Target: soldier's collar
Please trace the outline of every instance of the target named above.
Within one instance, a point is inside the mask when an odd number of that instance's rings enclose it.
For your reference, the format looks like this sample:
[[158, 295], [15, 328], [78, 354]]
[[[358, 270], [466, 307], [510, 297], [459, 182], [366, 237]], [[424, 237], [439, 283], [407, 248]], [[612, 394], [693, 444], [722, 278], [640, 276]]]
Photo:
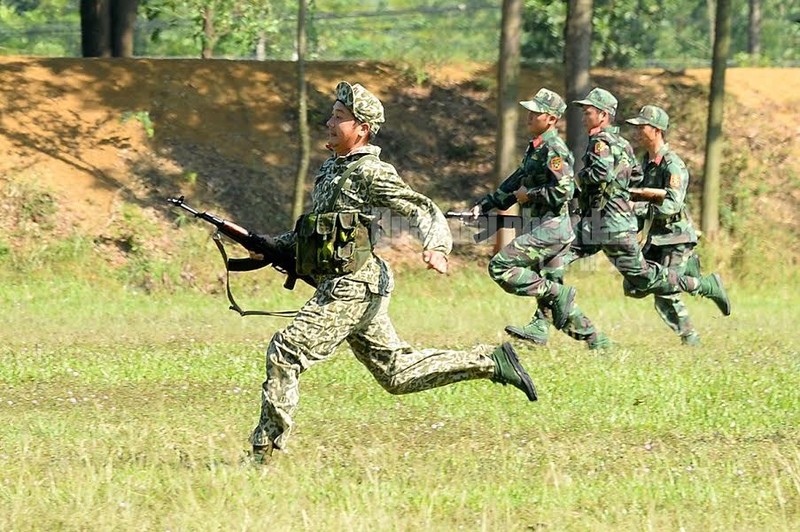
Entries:
[[657, 165], [659, 165], [663, 159], [663, 158], [669, 150], [669, 145], [665, 142], [659, 149], [656, 153], [655, 159], [650, 159], [650, 161]]
[[334, 156], [338, 162], [345, 161], [343, 160], [349, 159], [356, 155], [369, 154], [379, 156], [382, 149], [376, 145], [368, 144], [357, 148], [351, 151], [347, 154], [342, 156], [336, 156], [334, 153]]

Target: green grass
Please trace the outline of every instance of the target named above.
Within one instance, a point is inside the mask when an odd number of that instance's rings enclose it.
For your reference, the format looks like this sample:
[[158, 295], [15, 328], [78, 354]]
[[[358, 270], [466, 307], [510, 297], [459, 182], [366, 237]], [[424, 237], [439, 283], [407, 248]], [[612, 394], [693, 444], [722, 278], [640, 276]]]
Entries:
[[[794, 328], [800, 317], [799, 291], [759, 293], [758, 287], [730, 286], [735, 313], [724, 319], [708, 301], [687, 301], [704, 345], [685, 349], [660, 321], [649, 301], [623, 299], [618, 276], [602, 271], [573, 274], [581, 306], [615, 342], [614, 350], [598, 354], [557, 333], [546, 349], [516, 344], [539, 389], [540, 402], [528, 403], [517, 389], [473, 381], [408, 396], [387, 395], [345, 349], [301, 377], [301, 402], [289, 451], [264, 470], [239, 463], [258, 412], [265, 344], [286, 319], [243, 318], [227, 310], [224, 295], [188, 292], [142, 294], [109, 281], [5, 275], [0, 292], [0, 448], [0, 530], [258, 530], [262, 529], [407, 530], [416, 529], [609, 530], [797, 530], [800, 523], [800, 342]], [[504, 294], [478, 268], [467, 267], [447, 278], [411, 271], [401, 273], [391, 312], [400, 334], [415, 346], [461, 347], [503, 341], [503, 325], [528, 321], [531, 302]], [[296, 309], [311, 291], [285, 292], [277, 282], [264, 281], [259, 291], [237, 293], [249, 308]]]

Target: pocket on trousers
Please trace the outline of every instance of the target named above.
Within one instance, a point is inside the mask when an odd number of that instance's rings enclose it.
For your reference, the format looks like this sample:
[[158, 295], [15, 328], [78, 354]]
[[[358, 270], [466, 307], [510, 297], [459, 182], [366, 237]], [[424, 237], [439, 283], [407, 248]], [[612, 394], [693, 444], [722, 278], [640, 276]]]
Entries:
[[333, 286], [330, 293], [332, 299], [339, 301], [364, 301], [367, 295], [367, 286], [365, 283], [342, 278], [333, 281]]

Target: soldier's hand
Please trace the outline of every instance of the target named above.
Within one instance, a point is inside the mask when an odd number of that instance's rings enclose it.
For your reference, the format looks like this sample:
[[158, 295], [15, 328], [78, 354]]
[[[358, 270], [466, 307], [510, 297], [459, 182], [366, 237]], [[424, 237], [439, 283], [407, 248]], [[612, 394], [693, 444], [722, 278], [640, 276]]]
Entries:
[[249, 251], [249, 256], [250, 258], [255, 260], [262, 261], [264, 260], [264, 255], [262, 254]]
[[480, 205], [475, 205], [471, 210], [470, 212], [473, 220], [477, 220], [480, 215], [482, 214], [482, 210]]
[[529, 199], [528, 196], [528, 192], [526, 188], [525, 187], [521, 187], [516, 191], [514, 193], [518, 203], [521, 204], [527, 203]]
[[433, 269], [439, 273], [443, 274], [447, 273], [448, 267], [448, 263], [446, 255], [440, 251], [427, 250], [422, 253], [423, 260], [427, 265], [428, 269]]

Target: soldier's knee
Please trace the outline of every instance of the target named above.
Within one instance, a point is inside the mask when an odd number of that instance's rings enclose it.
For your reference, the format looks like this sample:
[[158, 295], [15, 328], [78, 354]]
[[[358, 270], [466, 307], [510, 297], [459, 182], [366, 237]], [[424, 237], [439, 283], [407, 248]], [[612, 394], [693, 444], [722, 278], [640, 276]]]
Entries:
[[623, 279], [623, 289], [625, 296], [640, 299], [645, 297], [648, 295], [646, 292], [636, 288], [628, 279]]

